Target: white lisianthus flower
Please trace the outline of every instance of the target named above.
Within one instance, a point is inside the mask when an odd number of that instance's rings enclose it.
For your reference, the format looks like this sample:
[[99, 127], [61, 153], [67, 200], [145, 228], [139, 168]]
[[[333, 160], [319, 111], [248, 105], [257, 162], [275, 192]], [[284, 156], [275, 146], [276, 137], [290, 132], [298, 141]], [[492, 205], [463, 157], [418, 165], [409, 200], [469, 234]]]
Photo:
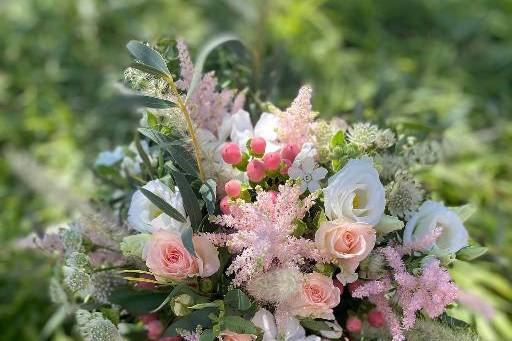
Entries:
[[262, 341], [313, 341], [321, 341], [321, 338], [317, 336], [307, 336], [304, 329], [296, 318], [290, 316], [287, 318], [286, 323], [283, 327], [283, 330], [278, 331], [275, 319], [272, 313], [262, 308], [257, 311], [251, 321], [256, 326], [262, 329], [264, 334]]
[[[165, 230], [176, 233], [180, 235], [182, 231], [190, 226], [190, 222], [188, 218], [186, 222], [183, 223], [176, 220], [164, 213], [157, 207], [141, 192], [138, 189], [133, 195], [128, 212], [127, 223], [134, 229], [140, 232], [147, 232], [152, 233], [161, 230]], [[173, 193], [169, 187], [159, 180], [152, 180], [142, 187], [158, 196], [168, 203], [185, 217], [186, 215], [181, 194], [176, 186]]]
[[324, 190], [325, 213], [330, 220], [342, 218], [349, 219], [355, 222], [368, 224], [374, 226], [379, 222], [384, 212], [385, 206], [385, 191], [383, 186], [379, 179], [378, 173], [373, 166], [370, 159], [362, 159], [358, 160], [352, 159], [345, 166], [328, 180], [328, 185]]
[[427, 249], [438, 255], [444, 255], [454, 253], [468, 245], [468, 233], [461, 220], [457, 214], [440, 203], [432, 201], [426, 201], [420, 207], [418, 211], [407, 223], [404, 230], [403, 241], [406, 244], [419, 240], [433, 233], [434, 229], [439, 226], [442, 230], [441, 235]]
[[250, 116], [248, 112], [243, 110], [241, 110], [231, 116], [231, 132], [230, 136], [231, 140], [239, 145], [243, 149], [245, 149], [246, 142], [253, 137], [260, 137], [266, 140], [266, 152], [272, 152], [277, 151], [280, 147], [278, 143], [277, 129], [279, 125], [279, 117], [273, 114], [264, 112], [260, 117], [254, 128], [251, 122]]

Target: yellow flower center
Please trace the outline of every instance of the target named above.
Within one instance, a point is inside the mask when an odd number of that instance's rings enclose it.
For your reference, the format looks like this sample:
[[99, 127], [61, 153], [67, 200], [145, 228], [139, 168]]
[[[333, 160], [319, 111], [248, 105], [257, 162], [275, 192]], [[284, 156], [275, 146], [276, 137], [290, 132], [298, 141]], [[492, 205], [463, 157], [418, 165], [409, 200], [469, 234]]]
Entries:
[[355, 195], [353, 199], [353, 208], [356, 209], [360, 208], [360, 199], [358, 193], [355, 193]]

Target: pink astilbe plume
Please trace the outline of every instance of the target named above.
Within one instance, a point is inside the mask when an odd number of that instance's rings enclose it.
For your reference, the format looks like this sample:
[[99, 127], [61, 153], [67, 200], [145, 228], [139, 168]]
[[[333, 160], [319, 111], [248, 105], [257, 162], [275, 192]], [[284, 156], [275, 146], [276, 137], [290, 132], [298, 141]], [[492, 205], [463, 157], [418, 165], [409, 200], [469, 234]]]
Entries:
[[315, 116], [312, 110], [311, 100], [312, 88], [306, 85], [300, 88], [297, 96], [294, 100], [289, 108], [284, 112], [279, 112], [280, 122], [278, 133], [280, 141], [284, 143], [295, 143], [300, 146], [309, 141], [311, 138], [310, 130], [312, 126]]
[[[381, 249], [381, 251], [392, 270], [391, 276], [381, 280], [367, 282], [353, 292], [353, 296], [359, 298], [366, 297], [382, 311], [393, 336], [393, 341], [404, 341], [403, 331], [412, 328], [416, 320], [416, 312], [421, 310], [431, 318], [435, 318], [442, 314], [446, 306], [456, 301], [458, 289], [452, 281], [448, 272], [440, 266], [439, 260], [435, 259], [430, 260], [424, 267], [421, 276], [415, 276], [407, 272], [405, 265], [401, 259], [400, 248], [389, 246]], [[396, 297], [402, 310], [402, 319], [401, 324], [392, 309], [384, 294], [392, 288], [391, 282], [393, 278], [396, 289]]]
[[[187, 107], [193, 120], [199, 128], [207, 129], [215, 134], [226, 115], [235, 113], [242, 108], [246, 97], [242, 91], [235, 97], [234, 91], [226, 89], [218, 91], [218, 81], [213, 72], [209, 72], [203, 75], [192, 92], [187, 101]], [[177, 87], [183, 91], [188, 91], [190, 87], [194, 73], [194, 66], [192, 62], [186, 45], [183, 40], [179, 39], [177, 43], [178, 55], [180, 63], [180, 71], [181, 79], [176, 82]]]
[[228, 235], [227, 245], [231, 253], [237, 254], [226, 274], [235, 274], [234, 284], [238, 286], [242, 285], [250, 279], [257, 273], [269, 271], [272, 266], [294, 268], [303, 263], [305, 259], [321, 259], [313, 241], [302, 238], [296, 238], [291, 235], [295, 228], [294, 220], [303, 218], [314, 202], [316, 195], [312, 194], [301, 201], [299, 185], [279, 185], [279, 192], [276, 198], [269, 192], [258, 190], [256, 203], [236, 202], [230, 206], [230, 214], [214, 218], [213, 221], [223, 226], [235, 229], [234, 233]]

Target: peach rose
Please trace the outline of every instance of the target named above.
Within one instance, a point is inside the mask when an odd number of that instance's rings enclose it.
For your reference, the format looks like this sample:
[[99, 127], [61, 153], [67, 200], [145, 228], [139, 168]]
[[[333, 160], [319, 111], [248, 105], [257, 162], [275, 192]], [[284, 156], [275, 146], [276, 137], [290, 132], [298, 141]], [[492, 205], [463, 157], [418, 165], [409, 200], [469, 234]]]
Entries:
[[223, 330], [219, 335], [219, 340], [226, 341], [252, 341], [256, 339], [256, 336], [251, 334], [240, 334], [232, 332], [228, 330]]
[[332, 320], [334, 317], [332, 309], [340, 303], [340, 290], [334, 286], [332, 279], [319, 273], [306, 274], [303, 283], [299, 290], [298, 295], [291, 298], [289, 303], [290, 311], [294, 315], [298, 316], [319, 318]]
[[340, 267], [341, 273], [337, 275], [338, 280], [344, 284], [354, 282], [357, 278], [355, 271], [361, 261], [367, 257], [375, 245], [376, 237], [375, 231], [372, 226], [364, 223], [356, 223], [338, 219], [339, 220], [326, 221], [321, 224], [315, 235], [315, 240], [317, 247], [324, 256], [333, 258], [333, 262]]
[[196, 258], [191, 255], [184, 246], [180, 236], [164, 230], [161, 230], [154, 233], [146, 246], [145, 252], [146, 264], [152, 273], [160, 277], [176, 280], [181, 280], [198, 273], [198, 266]]
[[218, 251], [215, 247], [206, 236], [197, 235], [193, 237], [193, 243], [195, 251], [197, 257], [196, 259], [198, 267], [198, 273], [200, 277], [207, 277], [211, 276], [217, 272], [220, 267], [220, 263]]

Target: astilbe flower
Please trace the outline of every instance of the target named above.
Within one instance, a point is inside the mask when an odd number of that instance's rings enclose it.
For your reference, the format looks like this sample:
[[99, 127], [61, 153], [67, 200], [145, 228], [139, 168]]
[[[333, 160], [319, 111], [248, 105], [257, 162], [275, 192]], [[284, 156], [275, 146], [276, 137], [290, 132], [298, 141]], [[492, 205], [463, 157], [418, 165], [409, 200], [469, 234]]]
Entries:
[[[235, 98], [233, 90], [225, 89], [217, 92], [218, 82], [212, 71], [203, 75], [195, 87], [187, 100], [187, 107], [193, 120], [199, 128], [203, 128], [208, 130], [215, 134], [218, 128], [221, 124], [226, 114], [235, 113], [242, 109], [245, 99], [245, 95], [241, 91]], [[183, 91], [189, 91], [194, 73], [194, 66], [192, 62], [186, 45], [183, 40], [178, 39], [177, 45], [179, 62], [180, 60], [181, 79], [176, 82], [177, 87]]]
[[276, 113], [280, 118], [278, 133], [279, 140], [283, 143], [291, 143], [301, 145], [310, 141], [311, 137], [310, 131], [313, 126], [313, 122], [316, 115], [312, 111], [311, 99], [312, 93], [312, 88], [307, 85], [300, 88], [297, 96], [294, 100], [289, 108], [284, 112], [279, 111]]
[[309, 195], [301, 202], [299, 186], [287, 184], [279, 186], [279, 194], [275, 198], [272, 193], [263, 191], [260, 187], [257, 191], [257, 200], [253, 203], [247, 203], [239, 201], [230, 206], [230, 214], [211, 219], [216, 223], [237, 230], [228, 236], [227, 246], [231, 252], [237, 254], [232, 263], [227, 270], [228, 275], [235, 273], [234, 284], [238, 286], [243, 285], [257, 273], [269, 271], [272, 267], [294, 268], [303, 263], [304, 259], [319, 259], [320, 255], [316, 249], [313, 241], [303, 238], [296, 238], [291, 235], [295, 228], [294, 220], [303, 218], [316, 199], [316, 194]]
[[[416, 312], [422, 310], [429, 318], [434, 318], [442, 314], [446, 306], [454, 302], [457, 296], [458, 289], [451, 280], [448, 272], [440, 266], [439, 260], [433, 259], [426, 263], [420, 276], [415, 276], [407, 272], [405, 265], [401, 259], [401, 254], [414, 251], [414, 247], [424, 243], [419, 241], [418, 245], [409, 245], [407, 249], [390, 246], [385, 247], [380, 250], [391, 268], [392, 274], [383, 279], [367, 282], [353, 292], [353, 296], [358, 298], [367, 297], [384, 316], [393, 337], [393, 341], [400, 341], [405, 340], [404, 331], [411, 329], [416, 321]], [[396, 288], [397, 302], [402, 311], [401, 322], [398, 316], [393, 310], [386, 295], [393, 289], [392, 279]], [[439, 231], [435, 231], [433, 235], [438, 235]]]

